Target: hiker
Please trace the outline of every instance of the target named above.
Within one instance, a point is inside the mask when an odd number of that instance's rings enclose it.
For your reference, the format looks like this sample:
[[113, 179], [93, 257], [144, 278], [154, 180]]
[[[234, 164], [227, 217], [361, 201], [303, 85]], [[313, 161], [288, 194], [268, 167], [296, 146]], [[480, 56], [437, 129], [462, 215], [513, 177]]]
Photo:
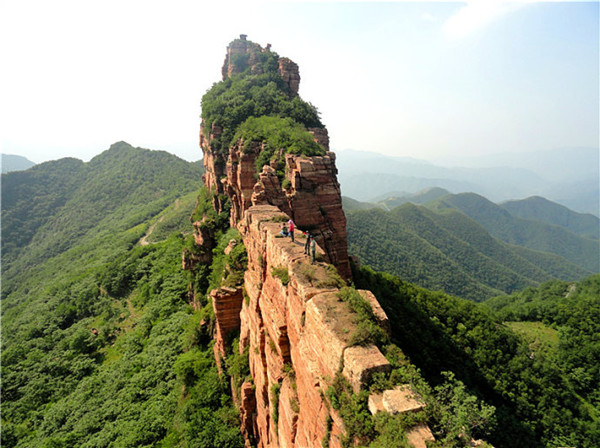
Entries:
[[316, 258], [316, 242], [314, 238], [312, 238], [310, 244], [311, 262], [312, 263], [314, 263]]
[[294, 231], [295, 225], [294, 227], [294, 222], [290, 219], [288, 222], [288, 233], [291, 238], [292, 242], [294, 242]]
[[281, 232], [280, 231], [281, 236], [286, 237], [288, 236], [288, 232], [287, 227], [285, 223], [282, 223], [282, 227]]
[[304, 248], [304, 254], [309, 255], [310, 244], [312, 239], [313, 238], [311, 234], [307, 232], [305, 232], [306, 238], [307, 236], [306, 242]]

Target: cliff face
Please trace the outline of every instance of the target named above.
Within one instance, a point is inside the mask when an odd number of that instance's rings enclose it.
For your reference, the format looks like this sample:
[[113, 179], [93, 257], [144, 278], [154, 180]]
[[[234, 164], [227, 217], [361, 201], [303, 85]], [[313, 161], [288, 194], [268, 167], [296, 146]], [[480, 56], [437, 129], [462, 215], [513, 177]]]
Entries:
[[[343, 434], [343, 424], [336, 412], [325, 403], [324, 395], [340, 367], [357, 391], [373, 372], [389, 370], [390, 365], [376, 347], [349, 347], [349, 339], [354, 325], [352, 315], [347, 306], [338, 299], [335, 278], [323, 263], [310, 264], [303, 252], [303, 237], [294, 242], [286, 238], [278, 238], [280, 225], [276, 220], [287, 217], [273, 205], [257, 205], [247, 210], [238, 227], [243, 235], [248, 253], [248, 266], [244, 283], [248, 297], [241, 310], [240, 350], [249, 345], [250, 367], [255, 389], [244, 388], [245, 394], [243, 401], [256, 402], [256, 408], [242, 409], [243, 420], [250, 420], [252, 430], [261, 446], [318, 446], [328, 431], [327, 425], [328, 417], [332, 418], [331, 434]], [[277, 272], [287, 272], [287, 279], [277, 276]], [[332, 446], [338, 446], [336, 437], [332, 437]], [[279, 388], [279, 399], [272, 393]], [[275, 424], [274, 411], [279, 417]], [[386, 319], [381, 309], [382, 319]]]
[[[357, 394], [376, 372], [390, 372], [390, 364], [374, 344], [356, 345], [351, 339], [357, 329], [356, 313], [339, 297], [340, 288], [351, 275], [347, 252], [346, 227], [333, 152], [311, 157], [282, 153], [285, 162], [284, 177], [276, 163], [263, 166], [257, 175], [256, 161], [265, 144], [258, 141], [246, 146], [240, 141], [230, 147], [226, 159], [211, 146], [212, 139], [217, 138], [223, 130], [214, 126], [208, 136], [202, 130], [200, 139], [206, 170], [205, 183], [215, 194], [214, 206], [219, 212], [224, 206], [224, 196], [230, 201], [230, 225], [240, 231], [249, 259], [242, 286], [211, 291], [211, 296], [216, 318], [215, 353], [218, 362], [225, 356], [228, 334], [240, 329], [239, 352], [248, 352], [251, 380], [242, 384], [237, 400], [241, 411], [242, 429], [248, 444], [264, 447], [306, 447], [321, 446], [340, 447], [346, 431], [342, 418], [326, 397], [329, 388], [340, 375]], [[292, 218], [299, 229], [307, 229], [317, 237], [317, 262], [312, 262], [304, 252], [305, 237], [297, 231], [295, 241], [280, 236], [281, 224]], [[263, 51], [243, 39], [229, 46], [223, 71], [224, 77], [236, 72], [230, 62], [240, 53], [252, 61], [252, 51]], [[419, 406], [400, 406], [397, 401], [408, 401], [406, 396], [384, 400], [392, 391], [388, 395], [374, 396], [370, 412], [411, 412]], [[384, 330], [389, 328], [387, 317], [371, 292], [360, 291], [361, 295], [371, 306], [375, 320]], [[414, 446], [425, 446], [424, 441], [432, 438], [427, 426], [411, 435]], [[327, 149], [329, 144], [326, 129], [311, 130], [315, 140]], [[284, 73], [297, 71], [297, 66], [287, 59], [279, 64]], [[288, 76], [285, 80], [297, 92], [296, 76]], [[206, 239], [199, 235], [198, 242]]]
[[[317, 242], [325, 251], [328, 261], [335, 265], [342, 277], [349, 278], [351, 274], [347, 251], [346, 220], [342, 207], [340, 187], [337, 178], [334, 152], [327, 152], [324, 156], [308, 157], [285, 154], [285, 178], [280, 181], [273, 166], [265, 165], [260, 173], [256, 175], [256, 159], [264, 148], [264, 144], [253, 142], [250, 149], [244, 149], [244, 142], [240, 141], [229, 149], [229, 153], [225, 156], [213, 147], [212, 142], [224, 133], [221, 127], [213, 125], [208, 134], [201, 124], [200, 143], [204, 156], [203, 162], [206, 170], [204, 179], [207, 186], [221, 195], [226, 195], [231, 201], [231, 225], [236, 226], [246, 209], [254, 205], [273, 204], [289, 216], [300, 230], [308, 230], [314, 235]], [[251, 71], [261, 71], [254, 63], [265, 50], [244, 38], [236, 40], [230, 44], [222, 71], [225, 78], [238, 71], [233, 61], [242, 56], [249, 61], [245, 67]], [[297, 94], [299, 82], [298, 66], [287, 58], [279, 58], [279, 74], [288, 85], [292, 93]], [[325, 128], [310, 128], [310, 132], [317, 143], [329, 151], [329, 137]], [[218, 202], [214, 205], [220, 210], [224, 204]]]

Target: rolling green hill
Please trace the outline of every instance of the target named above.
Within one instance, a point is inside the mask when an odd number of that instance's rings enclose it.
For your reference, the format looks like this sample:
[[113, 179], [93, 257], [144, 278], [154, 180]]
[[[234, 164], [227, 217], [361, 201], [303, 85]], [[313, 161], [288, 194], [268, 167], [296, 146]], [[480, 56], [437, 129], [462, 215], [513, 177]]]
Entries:
[[[76, 247], [89, 246], [113, 240], [115, 236], [131, 232], [131, 241], [148, 226], [148, 221], [181, 196], [198, 188], [201, 182], [201, 173], [197, 164], [192, 164], [163, 151], [151, 151], [133, 147], [121, 141], [87, 163], [74, 159], [63, 159], [38, 165], [27, 171], [5, 174], [2, 179], [3, 295], [19, 284], [18, 276], [31, 269]], [[80, 253], [82, 263], [87, 263], [85, 250]]]
[[559, 226], [547, 224], [543, 222], [519, 218], [514, 216], [506, 210], [481, 196], [471, 193], [464, 193], [453, 195], [448, 195], [426, 205], [433, 210], [441, 210], [452, 208], [459, 210], [480, 224], [494, 237], [508, 243], [539, 251], [552, 253], [558, 255], [590, 272], [595, 273], [600, 271], [600, 243], [594, 239], [579, 236]]
[[379, 210], [355, 211], [347, 214], [347, 229], [350, 254], [358, 256], [359, 260], [377, 269], [393, 273], [408, 281], [433, 290], [442, 290], [448, 293], [478, 301], [503, 293], [509, 293], [554, 278], [579, 279], [592, 273], [558, 256], [509, 245], [490, 236], [483, 227], [456, 209], [447, 209], [436, 212], [425, 207], [407, 203], [388, 212]]
[[526, 199], [503, 202], [500, 206], [514, 216], [520, 218], [531, 220], [544, 222], [548, 224], [560, 226], [580, 236], [591, 238], [596, 240], [600, 238], [600, 219], [594, 215], [578, 213], [571, 210], [537, 195]]
[[191, 232], [190, 221], [202, 175], [199, 163], [189, 163], [165, 152], [139, 149], [120, 142], [86, 164], [69, 158], [47, 163], [26, 172], [3, 175], [3, 217], [3, 241], [8, 249], [2, 260], [2, 447], [25, 447], [160, 446], [243, 447], [237, 411], [233, 405], [227, 383], [219, 378], [209, 336], [198, 323], [205, 314], [193, 312], [188, 295], [191, 274], [181, 269], [181, 254], [185, 244], [182, 232]]

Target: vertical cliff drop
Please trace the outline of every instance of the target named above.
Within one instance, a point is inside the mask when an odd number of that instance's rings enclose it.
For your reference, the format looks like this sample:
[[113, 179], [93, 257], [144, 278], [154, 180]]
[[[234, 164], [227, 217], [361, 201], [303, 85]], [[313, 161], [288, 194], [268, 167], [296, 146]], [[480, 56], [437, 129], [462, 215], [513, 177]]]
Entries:
[[[389, 325], [386, 314], [370, 291], [356, 291], [344, 286], [351, 277], [347, 248], [345, 215], [343, 211], [334, 153], [330, 152], [328, 135], [314, 108], [297, 96], [300, 78], [296, 63], [242, 37], [229, 44], [222, 72], [224, 80], [203, 98], [203, 118], [200, 134], [200, 145], [204, 153], [205, 185], [212, 193], [214, 209], [219, 212], [229, 209], [229, 225], [238, 229], [247, 252], [248, 262], [241, 286], [217, 288], [210, 293], [215, 316], [215, 356], [219, 364], [226, 355], [231, 334], [239, 331], [239, 353], [247, 353], [251, 377], [234, 390], [240, 408], [242, 430], [248, 446], [269, 447], [340, 447], [364, 436], [349, 429], [331, 390], [341, 387], [356, 395], [369, 384], [375, 374], [387, 374], [392, 368], [372, 339], [362, 336], [364, 326], [349, 303], [355, 301], [366, 309], [377, 337], [384, 338]], [[423, 406], [407, 388], [372, 395], [369, 400], [370, 412], [414, 412]], [[318, 246], [317, 262], [312, 263], [304, 251], [305, 237], [297, 232], [295, 242], [280, 236], [281, 225], [290, 219], [315, 236]], [[424, 441], [433, 439], [427, 425], [419, 425], [408, 433], [412, 446], [425, 446]], [[196, 224], [196, 243], [206, 245], [207, 254], [214, 246], [199, 220]], [[184, 257], [184, 266], [201, 262], [199, 257]]]

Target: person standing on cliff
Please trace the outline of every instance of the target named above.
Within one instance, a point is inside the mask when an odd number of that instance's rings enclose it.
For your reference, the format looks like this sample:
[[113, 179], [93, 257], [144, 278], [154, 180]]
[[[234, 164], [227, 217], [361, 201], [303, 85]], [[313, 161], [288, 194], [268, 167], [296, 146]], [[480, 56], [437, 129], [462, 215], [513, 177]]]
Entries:
[[311, 238], [310, 244], [311, 262], [312, 263], [314, 263], [316, 258], [316, 242], [314, 238]]
[[292, 242], [294, 242], [294, 231], [295, 227], [294, 222], [290, 219], [288, 222], [288, 233], [291, 238]]
[[310, 233], [306, 232], [306, 238], [307, 236], [306, 242], [304, 248], [304, 254], [309, 255], [310, 244], [312, 239], [312, 235]]

